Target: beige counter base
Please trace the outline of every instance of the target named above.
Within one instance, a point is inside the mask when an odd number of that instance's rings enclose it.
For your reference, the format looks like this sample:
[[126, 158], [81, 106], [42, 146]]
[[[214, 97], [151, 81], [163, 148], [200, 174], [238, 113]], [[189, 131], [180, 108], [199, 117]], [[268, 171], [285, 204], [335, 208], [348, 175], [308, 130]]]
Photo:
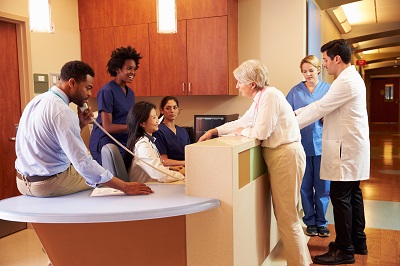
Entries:
[[186, 222], [187, 252], [187, 265], [206, 266], [212, 265], [225, 266], [262, 265], [278, 242], [279, 238], [277, 226], [273, 211], [273, 207], [269, 182], [265, 164], [261, 151], [260, 142], [256, 140], [241, 137], [226, 136], [186, 146], [185, 155], [190, 159], [186, 161], [186, 194], [192, 196], [218, 198], [221, 203], [220, 207], [203, 213], [198, 213], [188, 216]]

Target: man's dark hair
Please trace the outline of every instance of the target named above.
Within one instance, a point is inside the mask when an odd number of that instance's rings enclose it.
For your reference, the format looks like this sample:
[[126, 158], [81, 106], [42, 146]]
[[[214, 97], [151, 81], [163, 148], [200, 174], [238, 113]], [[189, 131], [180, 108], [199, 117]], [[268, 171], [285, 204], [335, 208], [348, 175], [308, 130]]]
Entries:
[[94, 70], [87, 64], [81, 61], [75, 60], [76, 61], [72, 61], [68, 62], [61, 68], [60, 79], [64, 81], [68, 81], [72, 77], [77, 83], [88, 80], [87, 79], [87, 75], [89, 75], [93, 77], [95, 76]]
[[139, 61], [142, 57], [135, 49], [130, 46], [126, 47], [121, 47], [116, 49], [112, 52], [111, 57], [108, 62], [107, 65], [107, 70], [109, 74], [114, 78], [117, 74], [117, 70], [123, 66], [126, 60], [134, 60], [137, 70], [139, 67]]
[[333, 40], [325, 44], [321, 47], [321, 51], [322, 53], [326, 51], [326, 53], [330, 58], [332, 61], [336, 55], [340, 56], [342, 61], [346, 64], [350, 63], [351, 57], [351, 48], [345, 39], [337, 39], [337, 40]]

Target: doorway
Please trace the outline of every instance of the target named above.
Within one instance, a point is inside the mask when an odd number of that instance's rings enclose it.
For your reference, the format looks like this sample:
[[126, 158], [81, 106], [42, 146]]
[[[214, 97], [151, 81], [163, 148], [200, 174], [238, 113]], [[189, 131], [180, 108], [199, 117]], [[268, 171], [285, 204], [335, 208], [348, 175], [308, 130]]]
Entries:
[[[0, 162], [1, 175], [0, 176], [0, 200], [15, 196], [20, 195], [16, 185], [16, 178], [14, 164], [16, 158], [15, 149], [16, 123], [17, 125], [21, 115], [20, 79], [19, 68], [18, 33], [17, 24], [0, 20], [0, 36], [3, 36], [0, 40], [0, 50], [2, 54], [0, 58], [0, 99], [3, 99], [0, 109], [0, 128], [0, 152], [3, 158]], [[0, 220], [0, 238], [26, 228], [26, 223], [20, 223]]]
[[399, 91], [400, 77], [384, 77], [380, 78], [371, 78], [370, 116], [370, 123], [378, 123], [397, 124], [399, 121]]

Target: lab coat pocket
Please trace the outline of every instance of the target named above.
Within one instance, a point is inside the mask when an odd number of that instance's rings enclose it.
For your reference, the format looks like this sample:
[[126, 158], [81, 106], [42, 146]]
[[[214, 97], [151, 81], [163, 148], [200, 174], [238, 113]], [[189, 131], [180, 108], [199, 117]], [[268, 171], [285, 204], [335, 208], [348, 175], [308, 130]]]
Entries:
[[340, 173], [341, 157], [341, 147], [342, 142], [339, 140], [323, 140], [322, 145], [322, 158], [321, 167], [324, 169], [320, 172], [324, 171], [326, 177], [333, 178], [339, 173]]

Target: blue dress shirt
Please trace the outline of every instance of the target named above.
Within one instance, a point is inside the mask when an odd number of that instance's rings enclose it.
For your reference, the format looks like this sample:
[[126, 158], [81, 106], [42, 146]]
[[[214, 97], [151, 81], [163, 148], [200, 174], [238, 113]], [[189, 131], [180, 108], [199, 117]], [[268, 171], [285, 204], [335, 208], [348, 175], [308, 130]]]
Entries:
[[24, 175], [33, 176], [49, 176], [57, 174], [66, 170], [72, 163], [78, 173], [84, 177], [88, 185], [94, 187], [101, 183], [110, 181], [113, 176], [110, 172], [98, 164], [89, 154], [80, 134], [79, 118], [76, 113], [69, 107], [69, 100], [66, 94], [62, 90], [54, 85], [49, 91], [37, 96], [26, 106], [21, 117], [16, 138], [16, 152], [17, 158], [15, 163], [15, 167], [17, 171]]

